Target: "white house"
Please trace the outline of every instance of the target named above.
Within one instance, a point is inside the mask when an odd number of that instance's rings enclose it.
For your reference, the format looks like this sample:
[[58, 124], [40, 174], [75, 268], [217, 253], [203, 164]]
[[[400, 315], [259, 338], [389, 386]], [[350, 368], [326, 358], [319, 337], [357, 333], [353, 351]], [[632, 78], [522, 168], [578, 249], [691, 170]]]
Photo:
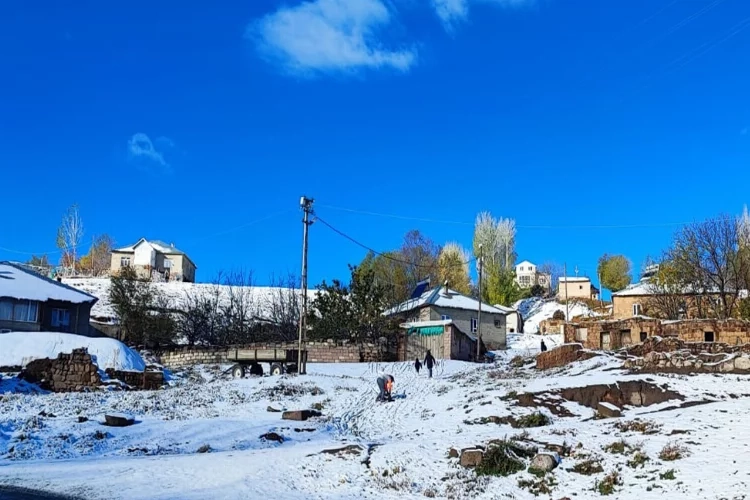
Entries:
[[542, 286], [545, 290], [549, 291], [551, 286], [551, 276], [548, 274], [539, 272], [536, 265], [529, 261], [523, 261], [515, 266], [516, 283], [523, 289], [527, 289], [537, 285]]

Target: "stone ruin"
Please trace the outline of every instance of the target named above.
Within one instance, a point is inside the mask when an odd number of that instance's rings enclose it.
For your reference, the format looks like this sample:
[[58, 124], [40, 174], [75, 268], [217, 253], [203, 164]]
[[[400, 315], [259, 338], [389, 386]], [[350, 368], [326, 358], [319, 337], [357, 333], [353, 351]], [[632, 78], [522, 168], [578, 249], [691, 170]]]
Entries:
[[[66, 392], [92, 390], [100, 387], [104, 384], [99, 369], [88, 352], [87, 348], [74, 349], [71, 353], [60, 353], [56, 359], [43, 358], [31, 361], [23, 368], [18, 377], [23, 380], [39, 385], [42, 389], [54, 392]], [[164, 382], [163, 372], [159, 371], [147, 370], [143, 372], [107, 369], [106, 374], [110, 379], [122, 381], [128, 388], [153, 390], [160, 388]]]
[[750, 344], [735, 345], [713, 342], [685, 342], [679, 339], [672, 337], [665, 338], [653, 337], [643, 343], [623, 350], [623, 354], [627, 356], [624, 363], [624, 367], [636, 370], [652, 372], [683, 373], [750, 373]]

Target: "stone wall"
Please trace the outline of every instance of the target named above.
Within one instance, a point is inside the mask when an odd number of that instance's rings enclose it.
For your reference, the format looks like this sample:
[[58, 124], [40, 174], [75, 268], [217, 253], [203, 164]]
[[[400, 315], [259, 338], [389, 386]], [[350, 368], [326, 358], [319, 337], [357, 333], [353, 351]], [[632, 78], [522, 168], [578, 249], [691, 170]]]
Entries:
[[714, 342], [737, 345], [750, 343], [750, 322], [739, 320], [695, 320], [663, 321], [651, 318], [635, 317], [630, 319], [620, 320], [600, 320], [584, 321], [565, 325], [564, 333], [565, 343], [577, 342], [589, 349], [601, 349], [607, 347], [602, 345], [602, 340], [608, 336], [609, 342], [609, 350], [615, 350], [639, 343], [653, 337], [674, 337], [686, 342], [703, 342], [712, 338]]
[[[182, 346], [154, 353], [162, 365], [169, 368], [176, 368], [200, 364], [216, 364], [231, 363], [227, 358], [228, 351], [235, 348], [248, 349], [264, 349], [297, 350], [297, 343], [256, 343], [239, 346], [219, 347]], [[355, 344], [328, 342], [310, 342], [304, 345], [308, 355], [306, 360], [310, 363], [350, 363], [395, 360], [395, 353], [374, 344], [366, 344], [359, 346]]]
[[143, 371], [145, 372], [115, 370], [110, 368], [106, 370], [107, 375], [112, 379], [116, 379], [135, 389], [152, 390], [160, 389], [164, 384], [164, 376], [162, 371]]
[[740, 373], [745, 374], [750, 373], [750, 355], [746, 353], [712, 353], [704, 352], [695, 354], [688, 350], [670, 352], [663, 352], [653, 351], [640, 358], [631, 358], [625, 361], [625, 367], [650, 372], [675, 373]]
[[18, 377], [30, 382], [38, 384], [41, 388], [55, 392], [81, 391], [89, 387], [98, 387], [101, 383], [101, 379], [98, 373], [98, 368], [93, 362], [91, 357], [86, 348], [74, 349], [71, 354], [60, 353], [56, 359], [42, 359], [34, 360], [26, 365]]
[[579, 360], [589, 359], [597, 354], [583, 350], [583, 345], [576, 343], [564, 344], [556, 348], [538, 354], [536, 360], [536, 369], [543, 370], [564, 366]]

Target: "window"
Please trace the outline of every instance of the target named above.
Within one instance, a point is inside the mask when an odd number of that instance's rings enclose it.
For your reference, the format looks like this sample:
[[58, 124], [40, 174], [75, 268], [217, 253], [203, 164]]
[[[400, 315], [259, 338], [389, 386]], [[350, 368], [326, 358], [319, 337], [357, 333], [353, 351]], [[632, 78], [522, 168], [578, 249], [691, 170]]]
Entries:
[[52, 309], [52, 314], [51, 325], [54, 327], [66, 327], [70, 325], [70, 311], [65, 309]]
[[443, 314], [445, 315], [441, 315], [441, 319], [442, 321], [446, 321], [451, 319], [449, 315], [447, 315]]
[[501, 320], [497, 319], [495, 320], [494, 321], [494, 326], [497, 328], [502, 328], [503, 326], [503, 324]]
[[527, 286], [531, 284], [531, 280], [530, 276], [521, 276], [519, 281], [522, 286]]
[[0, 301], [0, 320], [11, 320], [13, 316], [13, 302], [6, 300], [4, 301]]
[[170, 269], [173, 267], [172, 262], [170, 259], [165, 259], [163, 265], [164, 268], [166, 269]]
[[633, 316], [641, 316], [642, 314], [642, 308], [640, 304], [633, 304], [632, 309], [633, 307]]
[[714, 342], [715, 340], [714, 332], [707, 331], [705, 332], [704, 333], [704, 341], [707, 342]]
[[478, 330], [477, 318], [471, 318], [471, 323], [470, 330], [471, 328], [471, 333], [476, 333]]
[[640, 332], [640, 342], [644, 342], [647, 340], [648, 336], [647, 332]]
[[575, 333], [575, 340], [578, 342], [586, 342], [587, 340], [587, 328], [576, 328]]
[[130, 265], [130, 258], [128, 257], [121, 257], [120, 264], [121, 267], [129, 267]]
[[579, 285], [579, 290], [582, 290], [583, 288], [583, 286], [581, 285]]

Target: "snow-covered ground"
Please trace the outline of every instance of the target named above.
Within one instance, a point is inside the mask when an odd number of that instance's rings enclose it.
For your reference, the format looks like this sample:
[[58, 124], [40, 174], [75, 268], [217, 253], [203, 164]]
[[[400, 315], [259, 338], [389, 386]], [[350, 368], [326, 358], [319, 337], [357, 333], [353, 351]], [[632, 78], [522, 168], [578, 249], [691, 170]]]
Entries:
[[[515, 303], [512, 307], [519, 311], [524, 320], [523, 327], [525, 333], [534, 333], [538, 332], [541, 321], [551, 319], [556, 311], [562, 311], [563, 314], [567, 314], [567, 309], [565, 304], [561, 304], [555, 299], [544, 299], [536, 297], [524, 299]], [[571, 300], [569, 306], [569, 319], [579, 316], [585, 316], [589, 317], [598, 316], [599, 314], [591, 310], [585, 303], [579, 302], [574, 302]]]
[[145, 364], [140, 355], [118, 340], [109, 338], [93, 338], [72, 334], [53, 332], [12, 332], [8, 333], [0, 333], [0, 367], [24, 366], [33, 359], [56, 358], [59, 353], [71, 353], [73, 349], [85, 347], [93, 357], [95, 363], [102, 370], [113, 368], [118, 370], [141, 371], [145, 370]]
[[[539, 336], [524, 335], [513, 338], [511, 348], [494, 366], [450, 361], [440, 363], [433, 379], [415, 373], [410, 363], [376, 364], [313, 364], [308, 375], [231, 380], [221, 376], [222, 367], [199, 367], [176, 375], [171, 387], [162, 391], [53, 394], [11, 393], [12, 381], [0, 382], [0, 485], [20, 485], [89, 498], [125, 499], [384, 498], [536, 498], [518, 481], [538, 481], [525, 470], [509, 477], [477, 477], [448, 456], [449, 447], [463, 448], [522, 433], [506, 424], [474, 423], [477, 419], [543, 412], [553, 420], [549, 426], [526, 429], [525, 440], [572, 446], [573, 452], [553, 473], [552, 492], [540, 498], [599, 498], [594, 485], [617, 469], [623, 479], [612, 498], [632, 499], [661, 498], [666, 494], [687, 498], [740, 498], [748, 489], [747, 451], [750, 441], [748, 376], [728, 375], [663, 376], [627, 374], [614, 357], [603, 356], [541, 374], [530, 365], [512, 369], [507, 360], [535, 349]], [[572, 402], [560, 402], [573, 416], [556, 416], [548, 410], [517, 406], [508, 395], [645, 379], [683, 394], [688, 402], [711, 401], [704, 405], [668, 410], [681, 401], [668, 401], [646, 407], [626, 407], [622, 419], [593, 420], [594, 410]], [[386, 372], [395, 375], [396, 393], [405, 395], [391, 403], [375, 404], [377, 375]], [[304, 422], [284, 421], [276, 410], [321, 407], [324, 417]], [[614, 454], [603, 448], [621, 439], [647, 456], [644, 466], [628, 467], [634, 453]], [[660, 429], [654, 435], [616, 429], [614, 423], [636, 418], [651, 421]], [[135, 415], [137, 424], [123, 428], [106, 427], [100, 424], [106, 412], [125, 412]], [[604, 471], [588, 476], [568, 470], [588, 458], [600, 461]], [[687, 448], [683, 458], [669, 463], [658, 456], [668, 443], [676, 443]], [[322, 451], [360, 444], [362, 452], [327, 454]], [[270, 431], [283, 436], [282, 443], [259, 438]]]
[[[172, 306], [177, 309], [181, 308], [189, 294], [206, 295], [212, 295], [218, 291], [219, 301], [228, 301], [231, 287], [224, 285], [218, 285], [202, 283], [170, 282], [156, 282], [152, 285], [172, 301]], [[111, 319], [117, 317], [109, 299], [109, 289], [111, 282], [109, 278], [64, 278], [63, 283], [94, 296], [99, 299], [92, 309], [91, 314], [92, 318], [101, 319]], [[252, 286], [253, 287], [241, 287], [248, 292], [253, 304], [257, 306], [261, 315], [268, 310], [272, 298], [282, 290], [286, 291], [289, 289], [281, 289], [274, 287]], [[316, 290], [308, 290], [308, 296], [311, 300], [316, 295]]]

